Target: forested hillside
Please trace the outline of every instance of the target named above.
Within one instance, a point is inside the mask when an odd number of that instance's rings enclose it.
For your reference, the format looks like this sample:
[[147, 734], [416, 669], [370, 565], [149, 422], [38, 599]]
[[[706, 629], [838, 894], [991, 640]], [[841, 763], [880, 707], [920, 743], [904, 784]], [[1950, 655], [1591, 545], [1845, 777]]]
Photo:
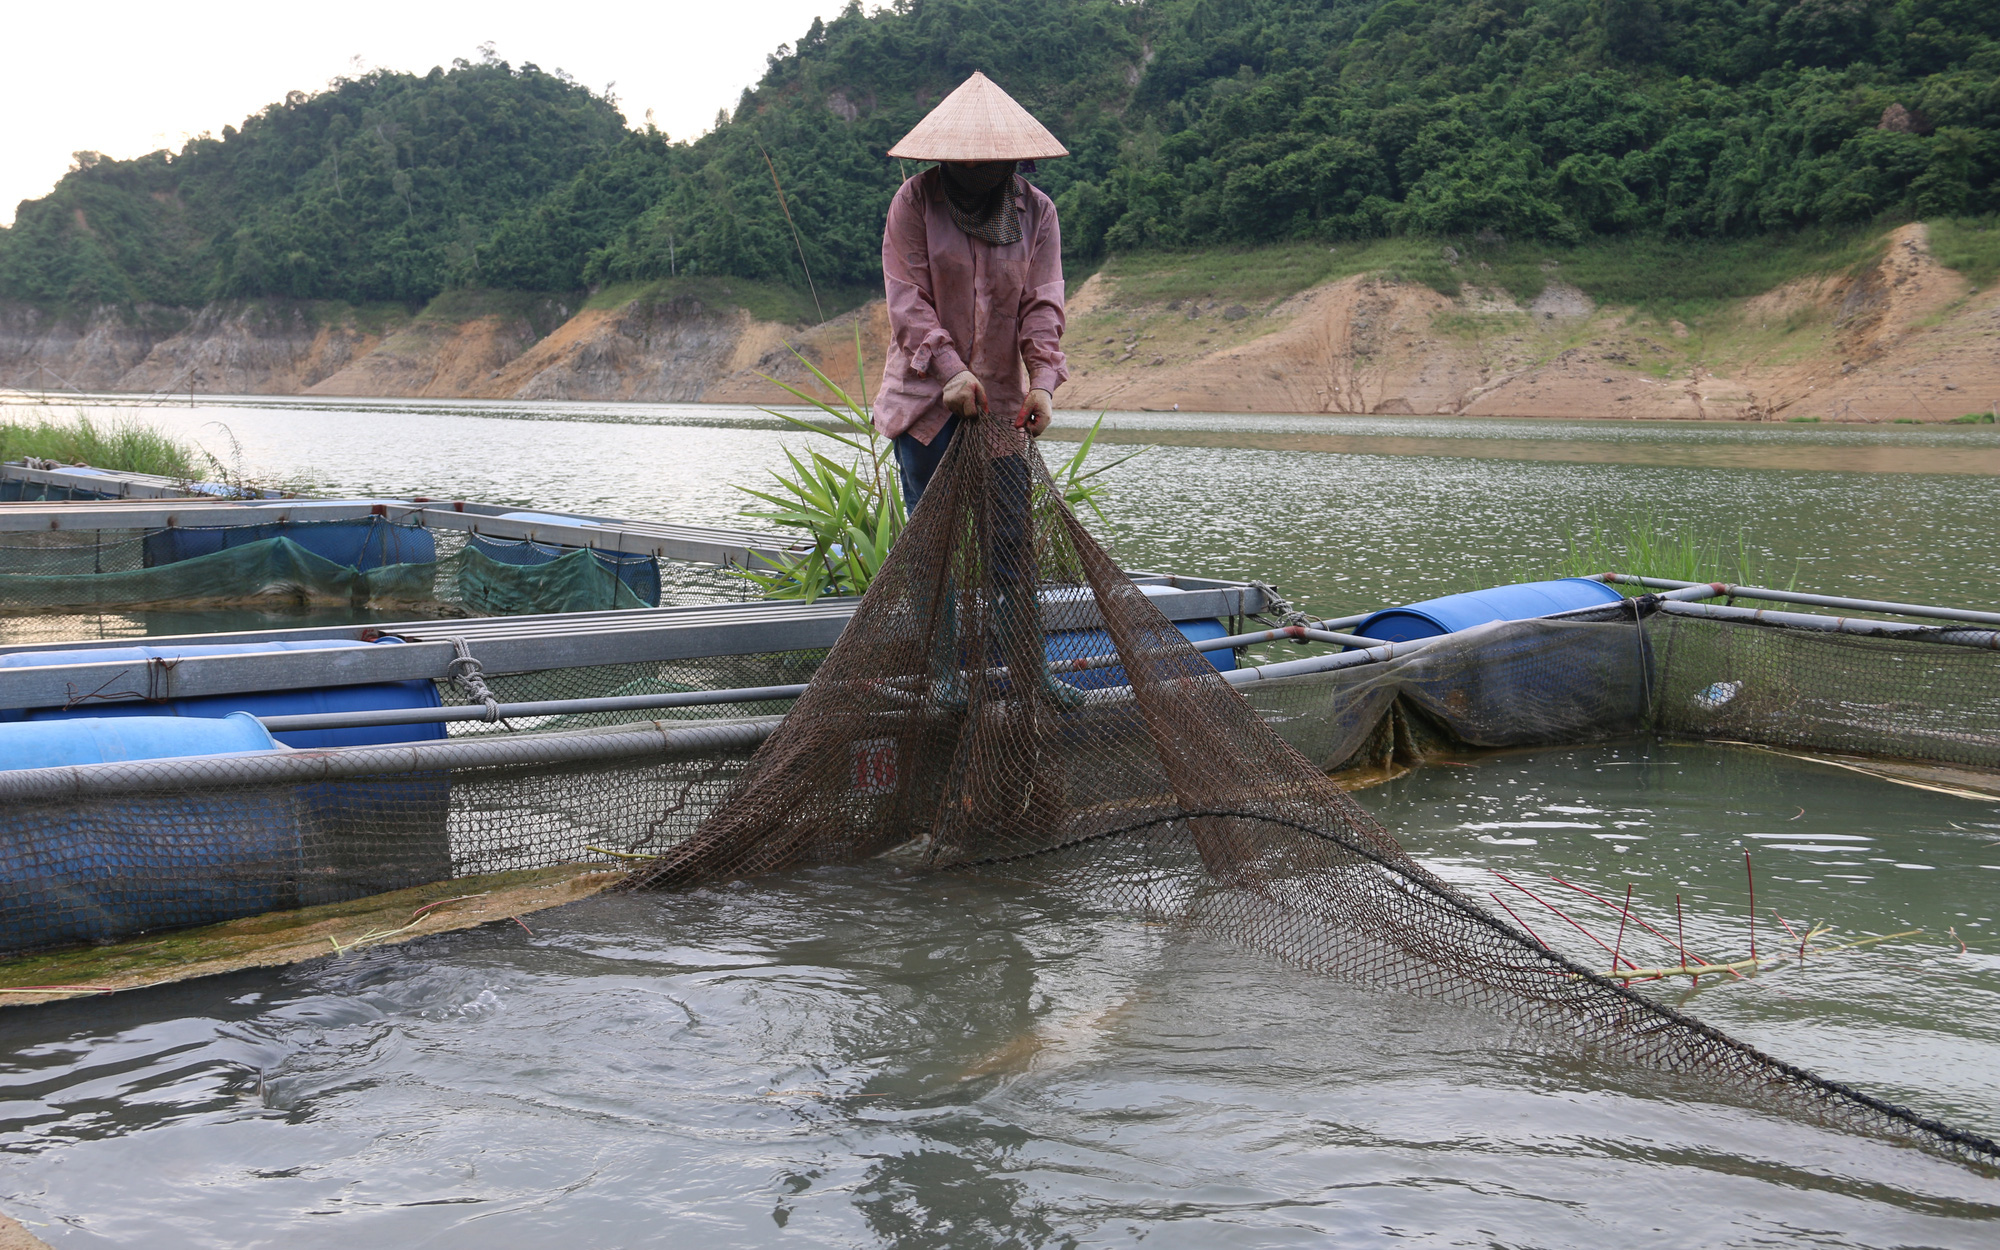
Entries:
[[14, 226], [0, 233], [0, 297], [56, 302], [138, 301], [186, 306], [228, 296], [274, 295], [355, 301], [422, 302], [453, 281], [478, 278], [477, 245], [496, 223], [559, 187], [620, 141], [626, 130], [616, 109], [583, 87], [532, 67], [462, 63], [421, 76], [379, 70], [310, 96], [298, 91], [217, 137], [199, 137], [182, 149], [119, 162], [86, 152], [49, 197], [23, 203]]
[[905, 172], [884, 150], [972, 69], [983, 69], [1049, 124], [1074, 152], [1034, 175], [1062, 206], [1066, 248], [1082, 259], [1119, 251], [1393, 234], [1502, 235], [1562, 242], [1625, 232], [1692, 238], [2000, 211], [2000, 7], [1989, 0], [1017, 0], [901, 0], [866, 15], [857, 5], [773, 53], [764, 77], [711, 132], [691, 142], [624, 128], [610, 103], [534, 67], [463, 63], [422, 77], [379, 73], [276, 105], [223, 136], [129, 162], [87, 160], [0, 236], [0, 295], [40, 301], [141, 300], [184, 304], [236, 294], [418, 302], [453, 284], [559, 291], [678, 273], [803, 281], [771, 174], [780, 177], [814, 277], [824, 286], [875, 283], [885, 199]]

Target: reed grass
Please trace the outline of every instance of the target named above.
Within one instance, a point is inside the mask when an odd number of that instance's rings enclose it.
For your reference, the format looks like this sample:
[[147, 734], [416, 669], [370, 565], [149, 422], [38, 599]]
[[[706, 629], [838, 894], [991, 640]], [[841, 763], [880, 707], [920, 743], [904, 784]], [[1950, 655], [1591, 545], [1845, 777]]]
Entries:
[[[1588, 577], [1609, 571], [1665, 580], [1752, 585], [1777, 585], [1741, 529], [1733, 536], [1664, 521], [1650, 510], [1613, 525], [1593, 516], [1584, 532], [1567, 538], [1564, 554], [1547, 563], [1525, 562], [1515, 568], [1515, 582], [1565, 577]], [[1782, 583], [1782, 589], [1795, 589], [1797, 573], [1796, 566]], [[1619, 587], [1628, 596], [1646, 593], [1641, 587]]]
[[28, 457], [123, 472], [145, 473], [182, 480], [191, 479], [201, 458], [196, 449], [143, 422], [128, 418], [102, 425], [80, 409], [64, 420], [41, 416], [30, 421], [0, 418], [0, 462]]

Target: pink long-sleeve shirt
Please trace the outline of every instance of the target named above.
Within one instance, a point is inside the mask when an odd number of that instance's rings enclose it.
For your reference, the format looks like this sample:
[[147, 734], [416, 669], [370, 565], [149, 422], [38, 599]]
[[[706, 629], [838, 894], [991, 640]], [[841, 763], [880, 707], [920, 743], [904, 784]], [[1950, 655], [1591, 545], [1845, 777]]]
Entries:
[[1023, 228], [1019, 242], [999, 247], [970, 237], [954, 223], [935, 167], [904, 182], [888, 210], [882, 253], [891, 337], [883, 378], [874, 405], [875, 428], [889, 438], [909, 433], [928, 446], [950, 416], [941, 399], [944, 382], [968, 368], [985, 384], [991, 413], [1013, 420], [1030, 388], [1053, 391], [1069, 377], [1060, 343], [1065, 323], [1059, 228], [1055, 206], [1044, 193], [1023, 181], [1016, 181]]

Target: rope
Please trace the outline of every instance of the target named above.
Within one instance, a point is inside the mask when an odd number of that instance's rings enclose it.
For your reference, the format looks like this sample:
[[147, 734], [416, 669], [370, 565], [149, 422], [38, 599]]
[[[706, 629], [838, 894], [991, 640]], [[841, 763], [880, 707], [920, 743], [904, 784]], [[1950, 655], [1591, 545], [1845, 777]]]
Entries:
[[1318, 623], [1296, 608], [1270, 584], [1262, 581], [1251, 580], [1246, 584], [1262, 594], [1265, 600], [1266, 612], [1258, 615], [1260, 621], [1267, 615], [1275, 615], [1279, 626], [1312, 626]]
[[448, 677], [458, 682], [475, 700], [484, 704], [485, 710], [484, 721], [491, 723], [500, 720], [498, 700], [485, 681], [482, 662], [472, 655], [465, 640], [455, 636], [451, 640], [457, 655], [448, 663]]
[[1643, 621], [1649, 616], [1657, 614], [1660, 601], [1658, 595], [1642, 595], [1628, 600], [1630, 607], [1637, 651], [1637, 660], [1642, 686], [1642, 723], [1651, 725], [1654, 711], [1654, 691], [1651, 679], [1651, 660], [1649, 645]]

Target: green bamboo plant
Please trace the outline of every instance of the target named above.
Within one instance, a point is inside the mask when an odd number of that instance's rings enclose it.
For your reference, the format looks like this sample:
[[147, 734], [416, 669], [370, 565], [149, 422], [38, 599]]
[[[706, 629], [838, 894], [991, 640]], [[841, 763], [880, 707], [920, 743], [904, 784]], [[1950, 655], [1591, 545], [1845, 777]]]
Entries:
[[[763, 411], [812, 434], [836, 441], [855, 455], [845, 464], [818, 450], [784, 450], [792, 472], [774, 471], [775, 489], [735, 488], [769, 506], [742, 513], [802, 532], [811, 539], [810, 550], [782, 557], [769, 568], [743, 571], [767, 598], [812, 601], [823, 595], [859, 595], [872, 583], [907, 522], [892, 443], [875, 430], [870, 411], [794, 348], [792, 353], [835, 399], [827, 402], [776, 378], [763, 376], [832, 421], [826, 425], [767, 408]], [[1072, 507], [1087, 506], [1102, 519], [1098, 501], [1106, 488], [1099, 476], [1142, 453], [1144, 448], [1091, 470], [1082, 468], [1104, 420], [1101, 413], [1074, 455], [1052, 475], [1065, 500]], [[855, 334], [857, 379], [867, 378], [858, 322]]]
[[[1657, 579], [1756, 585], [1780, 585], [1785, 589], [1796, 589], [1797, 565], [1782, 583], [1774, 570], [1767, 570], [1741, 529], [1732, 542], [1726, 534], [1664, 520], [1650, 507], [1613, 525], [1593, 515], [1584, 534], [1568, 537], [1565, 554], [1553, 561], [1519, 562], [1512, 570], [1513, 581], [1530, 581], [1545, 577], [1588, 577], [1610, 571]], [[1643, 587], [1620, 586], [1621, 592], [1631, 597], [1647, 593]]]

